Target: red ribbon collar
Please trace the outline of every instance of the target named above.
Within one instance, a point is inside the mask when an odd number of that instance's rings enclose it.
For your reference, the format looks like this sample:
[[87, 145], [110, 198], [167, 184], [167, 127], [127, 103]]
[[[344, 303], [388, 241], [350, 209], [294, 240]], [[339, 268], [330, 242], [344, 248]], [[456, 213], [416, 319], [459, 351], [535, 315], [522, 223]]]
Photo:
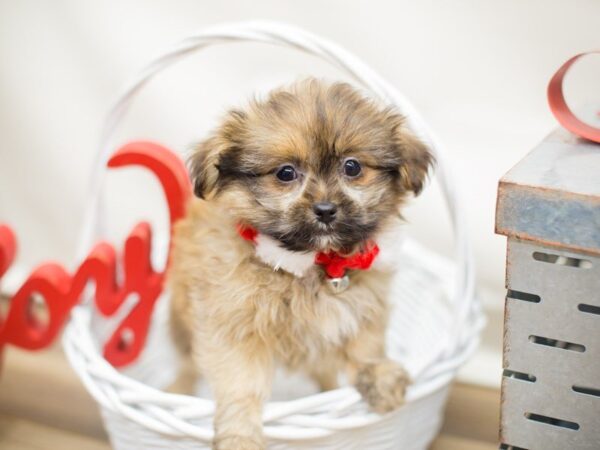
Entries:
[[[368, 270], [371, 266], [374, 260], [379, 253], [379, 247], [373, 242], [369, 242], [365, 251], [356, 253], [349, 256], [343, 256], [334, 251], [324, 252], [318, 252], [315, 257], [315, 264], [323, 266], [326, 273], [329, 278], [341, 278], [345, 275], [347, 270]], [[238, 225], [237, 230], [239, 234], [243, 239], [256, 243], [256, 239], [258, 235], [258, 231], [251, 227], [243, 225]]]
[[356, 270], [368, 270], [371, 266], [375, 258], [379, 252], [379, 247], [373, 243], [369, 243], [366, 251], [362, 252], [358, 252], [348, 257], [342, 256], [337, 253], [332, 251], [328, 252], [318, 252], [315, 258], [315, 263], [323, 266], [329, 278], [340, 278], [344, 276], [347, 269]]

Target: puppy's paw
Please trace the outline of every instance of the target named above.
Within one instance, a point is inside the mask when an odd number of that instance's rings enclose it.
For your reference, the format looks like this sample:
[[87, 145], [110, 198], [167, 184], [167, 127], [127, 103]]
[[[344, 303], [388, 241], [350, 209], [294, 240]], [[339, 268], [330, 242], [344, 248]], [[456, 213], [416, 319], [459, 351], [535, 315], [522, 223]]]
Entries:
[[216, 437], [213, 443], [213, 450], [266, 450], [266, 445], [262, 437], [255, 439], [247, 436], [231, 435]]
[[389, 412], [398, 408], [404, 403], [406, 390], [411, 381], [407, 372], [397, 364], [391, 361], [383, 361], [383, 362], [365, 365], [357, 372], [356, 388], [374, 411], [381, 414]]

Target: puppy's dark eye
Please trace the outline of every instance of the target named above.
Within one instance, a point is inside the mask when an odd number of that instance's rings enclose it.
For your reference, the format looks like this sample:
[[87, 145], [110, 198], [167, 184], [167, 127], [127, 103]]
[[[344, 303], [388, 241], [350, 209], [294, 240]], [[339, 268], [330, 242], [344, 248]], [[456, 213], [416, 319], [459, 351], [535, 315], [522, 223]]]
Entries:
[[290, 182], [296, 179], [298, 175], [296, 171], [293, 167], [289, 165], [285, 165], [278, 169], [276, 173], [277, 178], [282, 181], [285, 182]]
[[361, 172], [361, 168], [360, 164], [357, 160], [353, 158], [350, 158], [346, 160], [345, 159], [343, 167], [345, 175], [350, 177], [354, 177], [358, 176]]

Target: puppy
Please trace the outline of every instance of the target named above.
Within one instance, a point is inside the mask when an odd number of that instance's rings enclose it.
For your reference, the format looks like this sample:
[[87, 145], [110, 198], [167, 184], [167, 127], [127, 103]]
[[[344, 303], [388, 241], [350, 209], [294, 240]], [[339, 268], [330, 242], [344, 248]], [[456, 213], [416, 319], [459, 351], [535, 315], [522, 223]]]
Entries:
[[345, 83], [328, 84], [311, 79], [271, 93], [265, 100], [253, 100], [246, 110], [231, 110], [210, 137], [196, 148], [188, 162], [196, 196], [188, 206], [187, 216], [175, 226], [169, 281], [172, 297], [171, 319], [173, 336], [181, 352], [192, 361], [197, 373], [207, 378], [216, 399], [214, 450], [257, 450], [266, 448], [261, 419], [263, 403], [268, 397], [275, 364], [309, 374], [323, 390], [335, 389], [339, 372], [343, 370], [374, 411], [385, 413], [402, 405], [409, 378], [403, 368], [386, 357], [384, 340], [390, 270], [377, 267], [378, 253], [385, 251], [379, 237], [394, 230], [400, 221], [400, 209], [409, 195], [420, 193], [433, 159], [426, 147], [405, 129], [401, 115], [389, 108], [383, 108]]

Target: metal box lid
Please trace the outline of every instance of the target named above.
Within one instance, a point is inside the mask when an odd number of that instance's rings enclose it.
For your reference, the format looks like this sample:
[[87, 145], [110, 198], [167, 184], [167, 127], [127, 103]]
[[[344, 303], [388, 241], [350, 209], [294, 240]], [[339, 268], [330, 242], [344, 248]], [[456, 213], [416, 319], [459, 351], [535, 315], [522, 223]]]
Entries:
[[543, 245], [555, 246], [586, 253], [600, 254], [600, 145], [576, 137], [560, 128], [551, 134], [503, 177], [499, 182], [496, 216], [496, 233], [521, 239], [535, 241]]

